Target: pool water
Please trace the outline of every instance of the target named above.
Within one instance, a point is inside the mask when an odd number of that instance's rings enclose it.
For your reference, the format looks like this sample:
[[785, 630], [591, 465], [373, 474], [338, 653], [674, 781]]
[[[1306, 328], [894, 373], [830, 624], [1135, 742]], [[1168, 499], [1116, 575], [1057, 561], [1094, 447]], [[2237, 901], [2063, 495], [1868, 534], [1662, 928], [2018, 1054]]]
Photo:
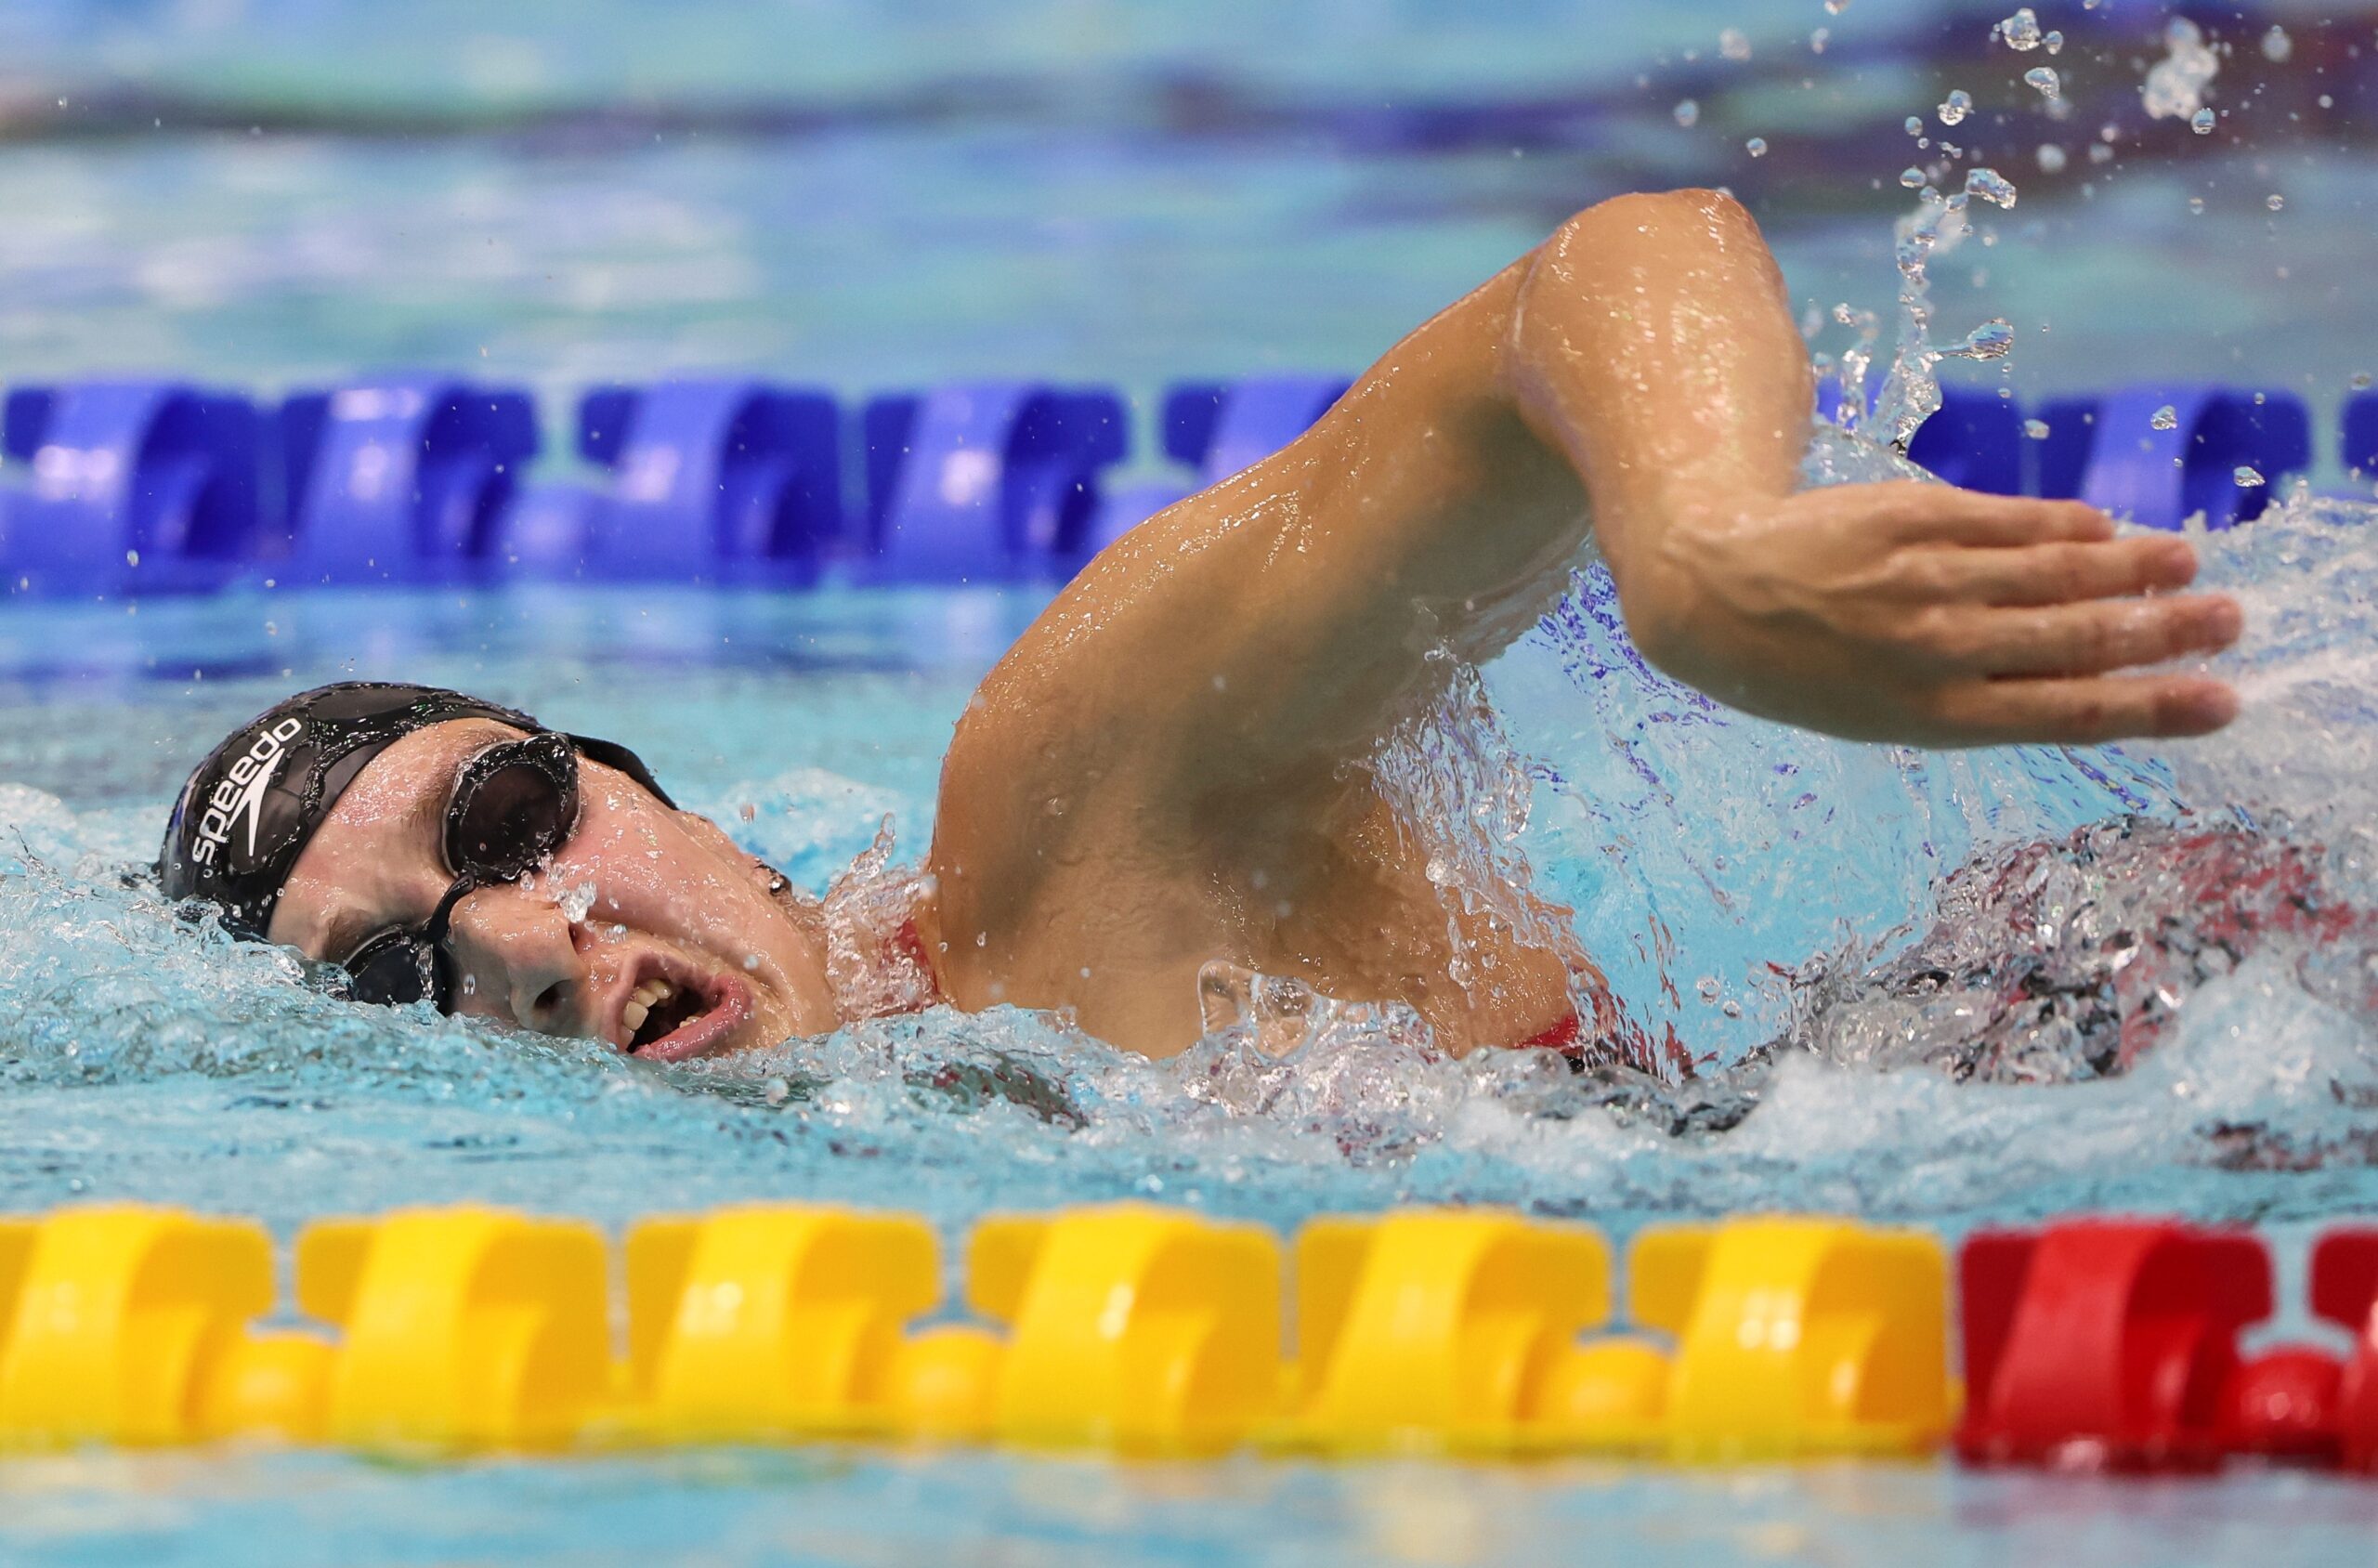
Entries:
[[[2378, 1206], [2378, 1023], [2371, 943], [2267, 937], [2191, 967], [2163, 943], [2152, 1042], [2125, 1071], [2045, 987], [2021, 992], [2020, 1044], [1961, 1082], [2008, 967], [2110, 962], [2090, 911], [2139, 904], [2175, 912], [2179, 934], [2208, 932], [2253, 898], [2174, 903], [2172, 827], [2243, 826], [2308, 858], [2337, 908], [2371, 908], [2370, 621], [2378, 540], [2360, 510], [2305, 503], [2207, 546], [2214, 577], [2247, 594], [2256, 632], [2230, 661], [2254, 707], [2229, 735], [2162, 751], [2022, 750], [1927, 756], [1812, 738], [1718, 711], [1648, 673], [1608, 631], [1597, 581], [1484, 674], [1495, 718], [1452, 729], [1520, 829], [1512, 837], [1642, 1020], [1673, 1026], [1700, 1063], [1687, 1083], [1570, 1072], [1535, 1052], [1453, 1064], [1379, 1030], [1325, 1030], [1253, 1090], [1229, 1030], [1171, 1065], [1118, 1054], [1053, 1017], [1012, 1011], [886, 1020], [748, 1058], [660, 1069], [584, 1046], [348, 1006], [306, 986], [284, 954], [200, 940], [118, 872], [152, 851], [163, 802], [191, 750], [282, 689], [352, 673], [450, 681], [647, 750], [674, 791], [816, 888], [868, 846], [885, 817], [910, 848], [925, 841], [939, 750], [973, 678], [1035, 607], [1027, 594], [323, 595], [22, 609], [10, 621], [0, 903], [0, 1209], [148, 1196], [258, 1215], [283, 1235], [314, 1215], [471, 1197], [620, 1223], [640, 1214], [761, 1197], [818, 1197], [922, 1209], [952, 1243], [983, 1212], [1138, 1196], [1289, 1227], [1314, 1213], [1445, 1199], [1517, 1204], [1627, 1232], [1647, 1220], [1761, 1209], [1833, 1209], [1940, 1229], [2111, 1207], [2260, 1223], [2292, 1266], [2319, 1222]], [[1654, 1561], [1714, 1550], [1884, 1562], [1944, 1526], [1980, 1561], [2058, 1519], [2143, 1561], [2217, 1516], [2234, 1540], [2283, 1519], [2306, 1562], [2366, 1538], [2378, 1506], [2366, 1488], [2280, 1473], [2181, 1485], [1956, 1475], [1944, 1468], [1683, 1476], [1588, 1466], [1462, 1470], [1235, 1464], [1177, 1470], [827, 1452], [396, 1470], [325, 1456], [77, 1457], [0, 1469], [0, 1538], [26, 1561], [253, 1561], [255, 1518], [305, 1494], [310, 1555], [353, 1562], [474, 1554], [621, 1561], [657, 1541], [682, 1561], [785, 1554], [877, 1561], [995, 1538], [1111, 1561], [1294, 1561], [1392, 1539], [1417, 1561], [1518, 1559], [1589, 1531]], [[1973, 892], [1975, 870], [2095, 826], [2127, 837], [2019, 879], [2029, 902]], [[1891, 977], [1914, 943], [1963, 945], [1978, 976], [1960, 1006]]]
[[[951, 1242], [982, 1213], [1138, 1196], [1273, 1224], [1410, 1201], [1505, 1202], [1606, 1227], [1751, 1209], [1821, 1209], [1964, 1230], [2104, 1208], [2254, 1222], [2274, 1238], [2293, 1300], [2306, 1237], [2378, 1199], [2378, 510], [2306, 496], [2205, 548], [2208, 577], [2248, 601], [2239, 725], [2189, 745], [1930, 754], [1834, 743], [1731, 714], [1649, 672], [1618, 633], [1605, 579], [1581, 574], [1573, 598], [1380, 765], [1430, 811], [1465, 876], [1525, 875], [1563, 904], [1641, 1029], [1692, 1061], [1577, 1075], [1534, 1052], [1449, 1063], [1398, 1028], [1329, 1018], [1283, 1066], [1222, 1027], [1176, 1064], [1118, 1054], [1055, 1015], [929, 1013], [732, 1061], [664, 1068], [478, 1026], [351, 1008], [311, 987], [285, 953], [214, 942], [170, 920], [136, 877], [189, 764], [229, 726], [298, 686], [362, 675], [452, 684], [642, 750], [676, 795], [817, 889], [891, 829], [904, 856], [926, 843], [941, 750], [971, 686], [1039, 607], [1035, 592], [417, 591], [7, 607], [0, 621], [0, 1211], [126, 1196], [257, 1215], [284, 1238], [313, 1216], [468, 1198], [621, 1222], [747, 1198], [822, 1198], [921, 1209]], [[2241, 49], [2221, 85], [2254, 140], [2131, 123], [2115, 157], [2090, 159], [2091, 123], [2047, 120], [2007, 70], [1849, 51], [1899, 25], [1888, 7], [1728, 3], [1634, 7], [1590, 29], [1535, 0], [1473, 6], [1456, 49], [1428, 7], [1262, 7], [1279, 49], [1246, 50], [1251, 8], [925, 4], [890, 22], [825, 5], [753, 25], [713, 7], [524, 6], [499, 30], [462, 6], [423, 7], [411, 29], [327, 0], [38, 4], [0, 18], [16, 139], [0, 145], [0, 358], [11, 381], [138, 366], [277, 390], [395, 360], [463, 367], [560, 393], [667, 368], [751, 367], [852, 390], [987, 372], [1113, 378], [1143, 399], [1172, 377], [1357, 364], [1590, 198], [1647, 181], [1736, 182], [1775, 236], [1797, 299], [1886, 308], [1903, 146], [1865, 137], [1965, 85], [1997, 106], [1989, 151], [2024, 191], [1932, 268], [1943, 340], [1994, 314], [2018, 326], [2005, 383], [2026, 400], [2128, 376], [2219, 377], [2304, 389], [2322, 418], [2365, 368], [2358, 320], [2373, 180], [2347, 125], [2254, 122], [2255, 84], [2284, 73]], [[0, 1464], [0, 1557], [29, 1562], [731, 1561], [1470, 1562], [1601, 1554], [1630, 1561], [2369, 1561], [2378, 1488], [2275, 1470], [2179, 1483], [1965, 1473], [1940, 1464], [1692, 1473], [1591, 1465], [1130, 1465], [820, 1449], [407, 1468], [330, 1455], [83, 1455]], [[1404, 143], [1352, 112], [1373, 98], [1490, 107], [1575, 92], [1606, 134]], [[732, 135], [706, 112], [739, 99], [834, 111]], [[1704, 86], [1724, 25], [1749, 33], [1758, 82]], [[2136, 82], [2120, 50], [2060, 58], [2076, 95]], [[1825, 450], [1820, 468], [1872, 471], [1879, 456]], [[2311, 7], [2279, 10], [2315, 59]]]

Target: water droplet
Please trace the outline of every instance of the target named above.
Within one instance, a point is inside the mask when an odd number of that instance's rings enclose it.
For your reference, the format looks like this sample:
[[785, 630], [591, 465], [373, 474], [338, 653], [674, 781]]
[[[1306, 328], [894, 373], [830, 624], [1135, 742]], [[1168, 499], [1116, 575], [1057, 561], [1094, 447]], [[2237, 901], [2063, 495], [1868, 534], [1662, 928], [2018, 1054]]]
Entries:
[[1989, 202], [2004, 209], [2012, 207], [2017, 202], [2017, 189], [1993, 168], [1979, 167], [1968, 172], [1965, 186], [1966, 193]]
[[1995, 31], [2008, 46], [2019, 51], [2027, 51], [2039, 47], [2044, 38], [2033, 9], [2020, 7], [2010, 16], [1997, 23]]
[[1946, 351], [1946, 355], [1987, 362], [2002, 359], [2012, 349], [2016, 334], [2010, 323], [2003, 318], [1993, 318], [1974, 329], [1957, 348]]
[[2267, 208], [2273, 212], [2281, 211], [2284, 205], [2284, 197], [2279, 193], [2272, 193], [2266, 200]]
[[2266, 482], [2265, 477], [2254, 467], [2247, 465], [2238, 465], [2233, 472], [2233, 479], [2239, 488], [2252, 488], [2263, 486]]
[[2167, 403], [2156, 411], [2150, 418], [2150, 427], [2161, 432], [2175, 429], [2177, 425], [2176, 408]]
[[2047, 438], [2051, 433], [2050, 426], [2043, 420], [2034, 418], [2024, 421], [2024, 434], [2029, 438], [2042, 440]]
[[1923, 123], [1920, 117], [1912, 115], [1907, 117], [1904, 123], [1905, 132], [1911, 136], [1917, 136], [1921, 134], [1923, 126]]
[[1927, 182], [1923, 169], [1912, 165], [1901, 172], [1898, 181], [1902, 187], [1912, 189], [1923, 187]]
[[2191, 215], [2202, 215], [2205, 209], [2204, 200], [2201, 197], [2189, 197], [2188, 204]]
[[2357, 372], [2351, 379], [2351, 386], [2355, 389], [2369, 389], [2373, 384], [2373, 378], [2370, 372]]
[[2043, 172], [2051, 175], [2060, 173], [2067, 166], [2068, 159], [2065, 150], [2060, 146], [2053, 144], [2043, 144], [2037, 150], [2037, 163]]
[[2054, 99], [2060, 96], [2060, 79], [2058, 72], [2051, 67], [2042, 66], [2028, 71], [2022, 79], [2047, 98]]
[[1751, 157], [1756, 158], [1763, 157], [1768, 150], [1768, 144], [1763, 137], [1754, 137], [1749, 138], [1745, 144], [1746, 150]]
[[1823, 0], [1824, 8], [1828, 15], [1839, 16], [1848, 7], [1851, 0]]
[[2216, 119], [2215, 111], [2210, 108], [2200, 108], [2190, 119], [2190, 128], [2197, 136], [2208, 135], [2215, 128]]
[[2219, 72], [2219, 57], [2205, 42], [2198, 24], [2184, 18], [2174, 18], [2167, 26], [2164, 34], [2168, 56], [2152, 66], [2141, 89], [2143, 105], [2151, 118], [2187, 118], [2195, 115], [2202, 106], [2204, 88]]
[[2044, 42], [2046, 51], [2051, 55], [2059, 54], [2064, 45], [2064, 36], [2060, 31], [2049, 31], [2044, 36]]
[[2263, 56], [2272, 63], [2284, 63], [2292, 57], [2293, 40], [2281, 26], [2273, 24], [2264, 35], [2260, 46]]
[[1679, 101], [1673, 110], [1674, 120], [1680, 126], [1689, 128], [1696, 124], [1699, 117], [1700, 109], [1696, 100], [1688, 98]]
[[1950, 91], [1935, 111], [1943, 125], [1954, 126], [1963, 122], [1972, 111], [1973, 102], [1969, 94], [1961, 88]]
[[1721, 32], [1718, 42], [1719, 51], [1722, 57], [1731, 60], [1745, 60], [1751, 58], [1751, 45], [1746, 35], [1738, 29], [1729, 28]]

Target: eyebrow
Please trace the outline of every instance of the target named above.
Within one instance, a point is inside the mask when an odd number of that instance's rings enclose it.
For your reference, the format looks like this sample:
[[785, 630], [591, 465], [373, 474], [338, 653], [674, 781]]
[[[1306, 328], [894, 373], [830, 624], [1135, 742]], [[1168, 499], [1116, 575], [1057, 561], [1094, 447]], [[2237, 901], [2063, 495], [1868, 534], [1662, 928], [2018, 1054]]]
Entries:
[[[421, 791], [400, 815], [408, 834], [421, 829], [437, 835], [463, 770], [481, 753], [511, 738], [501, 735], [460, 750], [440, 771], [442, 784], [435, 790]], [[344, 905], [327, 922], [322, 940], [322, 962], [343, 963], [366, 938], [382, 931], [409, 926], [413, 923], [398, 917], [383, 917], [360, 906]]]

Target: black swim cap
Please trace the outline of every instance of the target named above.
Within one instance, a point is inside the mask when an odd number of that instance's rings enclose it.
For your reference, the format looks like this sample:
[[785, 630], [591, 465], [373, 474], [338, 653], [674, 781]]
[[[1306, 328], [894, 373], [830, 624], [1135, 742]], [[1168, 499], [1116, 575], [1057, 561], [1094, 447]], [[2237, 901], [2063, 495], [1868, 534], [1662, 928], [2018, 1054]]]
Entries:
[[[346, 682], [320, 686], [287, 699], [233, 733], [198, 765], [184, 787], [169, 819], [158, 869], [163, 891], [171, 899], [203, 898], [220, 906], [222, 923], [236, 935], [261, 937], [268, 928], [284, 882], [308, 841], [346, 789], [382, 751], [407, 734], [451, 720], [485, 717], [533, 734], [553, 733], [527, 714], [447, 689], [393, 683]], [[674, 804], [634, 753], [615, 743], [568, 735], [578, 751], [625, 773], [666, 805]]]

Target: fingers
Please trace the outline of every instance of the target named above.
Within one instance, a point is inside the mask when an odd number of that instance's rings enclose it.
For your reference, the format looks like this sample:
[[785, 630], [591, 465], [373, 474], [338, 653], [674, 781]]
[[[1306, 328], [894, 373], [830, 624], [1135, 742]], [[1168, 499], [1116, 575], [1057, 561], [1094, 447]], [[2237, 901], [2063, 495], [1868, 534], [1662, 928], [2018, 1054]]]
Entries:
[[1998, 547], [2110, 540], [2116, 532], [2111, 519], [2100, 510], [2079, 502], [2001, 496], [1913, 481], [1873, 487], [1875, 504], [1882, 509], [1895, 542], [1905, 543], [1934, 542]]
[[1940, 650], [1951, 667], [1974, 674], [2002, 676], [2087, 675], [2196, 654], [2216, 652], [2235, 643], [2242, 629], [2242, 614], [2237, 603], [2225, 595], [2206, 595], [2166, 599], [2086, 602], [2039, 608], [1979, 609], [1960, 613], [1940, 634]]
[[1961, 683], [1940, 693], [1935, 715], [1948, 728], [1951, 744], [1973, 745], [2017, 743], [2090, 744], [2133, 738], [2176, 738], [2207, 734], [2231, 722], [2238, 711], [2238, 697], [2225, 683], [2196, 676], [2134, 676]]
[[1934, 570], [1946, 597], [1984, 604], [2015, 607], [2035, 607], [2169, 592], [2187, 586], [2196, 577], [2196, 550], [2184, 539], [2166, 536], [2125, 538], [2100, 542], [2067, 542], [2012, 548], [1945, 551]]

